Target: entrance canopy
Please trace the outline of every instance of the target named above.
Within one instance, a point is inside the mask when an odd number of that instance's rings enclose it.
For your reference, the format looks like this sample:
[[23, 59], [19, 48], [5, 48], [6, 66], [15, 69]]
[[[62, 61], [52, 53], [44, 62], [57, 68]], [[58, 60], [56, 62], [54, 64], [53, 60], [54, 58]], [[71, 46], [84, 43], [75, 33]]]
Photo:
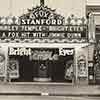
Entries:
[[86, 43], [81, 43], [83, 44], [79, 43], [58, 43], [60, 44], [56, 43], [52, 43], [54, 44], [50, 43], [40, 43], [42, 44], [38, 43], [30, 43], [32, 44], [28, 43], [22, 43], [24, 44], [20, 43], [11, 43], [7, 44], [9, 43], [5, 43], [3, 44], [2, 45], [2, 46], [7, 47], [28, 47], [41, 48], [79, 48], [86, 47], [90, 44]]

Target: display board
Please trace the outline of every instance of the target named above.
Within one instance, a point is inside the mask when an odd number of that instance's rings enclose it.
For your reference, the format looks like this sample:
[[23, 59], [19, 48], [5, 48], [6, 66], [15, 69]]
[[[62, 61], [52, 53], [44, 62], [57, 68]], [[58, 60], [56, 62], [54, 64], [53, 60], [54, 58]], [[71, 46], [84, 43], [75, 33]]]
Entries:
[[19, 76], [19, 65], [17, 60], [11, 60], [9, 61], [8, 72], [8, 77], [11, 79], [20, 77]]
[[7, 60], [6, 53], [3, 47], [0, 47], [0, 77], [5, 77], [6, 75], [6, 71], [7, 67], [6, 69], [7, 65]]

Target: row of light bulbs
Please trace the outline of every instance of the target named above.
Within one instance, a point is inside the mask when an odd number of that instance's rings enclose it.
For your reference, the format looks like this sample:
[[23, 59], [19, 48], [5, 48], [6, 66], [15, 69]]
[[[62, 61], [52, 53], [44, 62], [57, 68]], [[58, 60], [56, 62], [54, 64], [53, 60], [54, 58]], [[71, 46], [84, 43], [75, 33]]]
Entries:
[[8, 25], [15, 24], [19, 24], [19, 18], [17, 17], [11, 17], [7, 16], [9, 17], [0, 17], [0, 24], [3, 25], [7, 24]]
[[[6, 25], [16, 24], [20, 24], [20, 20], [19, 17], [14, 16], [16, 17], [11, 17], [7, 16], [9, 17], [0, 17], [0, 24], [3, 25], [8, 24]], [[70, 18], [69, 16], [65, 22], [66, 24], [71, 25], [82, 25], [86, 24], [86, 19], [84, 18], [78, 18], [71, 16]]]
[[66, 22], [69, 26], [70, 24], [73, 25], [83, 25], [87, 24], [87, 20], [83, 17], [82, 18], [78, 18], [73, 15], [69, 16], [71, 17], [68, 17]]
[[78, 19], [77, 21], [74, 19], [72, 19], [69, 24], [67, 21], [67, 24], [76, 25], [83, 25], [87, 23], [85, 22], [83, 23], [81, 19]]

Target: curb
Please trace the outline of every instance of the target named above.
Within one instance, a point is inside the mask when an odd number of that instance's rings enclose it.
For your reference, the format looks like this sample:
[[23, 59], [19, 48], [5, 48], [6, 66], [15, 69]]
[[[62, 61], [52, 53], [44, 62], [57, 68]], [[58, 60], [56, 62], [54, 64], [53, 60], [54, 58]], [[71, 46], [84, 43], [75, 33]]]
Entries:
[[77, 97], [100, 97], [100, 94], [64, 94], [50, 93], [0, 93], [0, 97], [1, 95], [10, 96], [63, 96], [68, 97], [66, 96]]

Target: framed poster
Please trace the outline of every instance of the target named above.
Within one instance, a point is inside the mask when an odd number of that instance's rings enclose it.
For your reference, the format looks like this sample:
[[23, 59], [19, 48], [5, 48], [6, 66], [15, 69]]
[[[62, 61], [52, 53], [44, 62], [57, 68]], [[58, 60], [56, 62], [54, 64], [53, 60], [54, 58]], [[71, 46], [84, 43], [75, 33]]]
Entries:
[[9, 63], [8, 69], [9, 77], [12, 78], [18, 78], [19, 76], [19, 65], [17, 60], [10, 60]]
[[5, 66], [6, 62], [6, 58], [4, 54], [5, 53], [0, 53], [0, 77], [4, 77], [6, 74], [6, 70]]
[[81, 78], [79, 77], [83, 78], [81, 77], [87, 77], [87, 72], [86, 61], [86, 57], [84, 55], [80, 55], [78, 59], [78, 77]]

